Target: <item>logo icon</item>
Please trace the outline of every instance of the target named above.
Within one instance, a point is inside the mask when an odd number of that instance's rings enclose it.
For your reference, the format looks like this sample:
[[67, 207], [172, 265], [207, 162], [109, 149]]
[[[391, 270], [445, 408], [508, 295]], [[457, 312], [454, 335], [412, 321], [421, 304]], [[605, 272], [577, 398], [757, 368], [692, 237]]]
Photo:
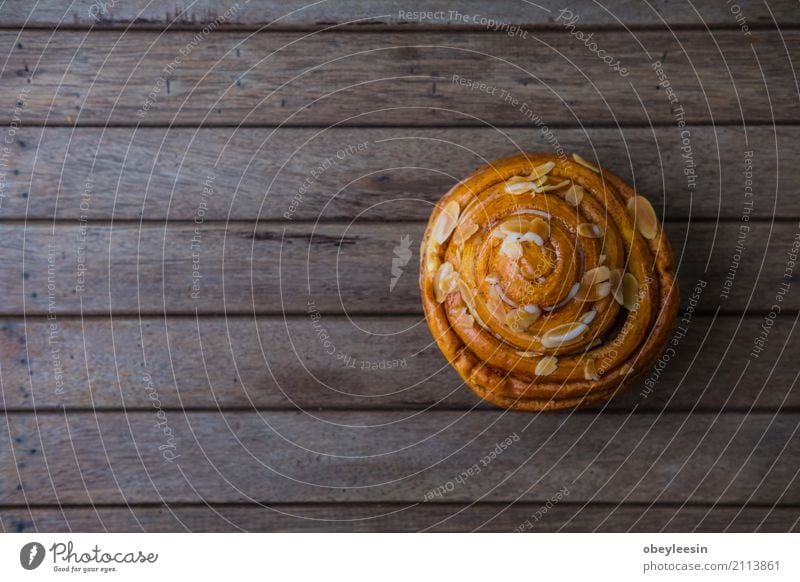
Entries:
[[20, 562], [23, 568], [27, 570], [33, 570], [40, 566], [45, 557], [45, 547], [41, 544], [36, 542], [32, 542], [24, 545], [20, 552]]
[[392, 276], [389, 287], [390, 294], [403, 274], [403, 269], [408, 263], [412, 257], [412, 252], [410, 249], [412, 243], [410, 235], [406, 234], [401, 237], [398, 245], [393, 248], [394, 256], [392, 259], [392, 266], [391, 270]]

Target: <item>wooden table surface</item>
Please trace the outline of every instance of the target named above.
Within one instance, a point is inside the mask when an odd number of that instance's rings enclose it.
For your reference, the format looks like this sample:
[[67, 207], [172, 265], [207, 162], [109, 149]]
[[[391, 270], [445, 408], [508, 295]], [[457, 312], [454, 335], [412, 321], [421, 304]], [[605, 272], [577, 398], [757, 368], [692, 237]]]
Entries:
[[[190, 0], [179, 5], [141, 0], [8, 0], [0, 6], [0, 387], [4, 415], [0, 440], [0, 531], [787, 531], [800, 529], [800, 417], [799, 362], [800, 134], [800, 14], [795, 1], [575, 2], [567, 9], [559, 2], [354, 2]], [[439, 354], [423, 319], [417, 286], [418, 244], [431, 206], [454, 182], [484, 161], [517, 151], [559, 148], [595, 160], [635, 184], [663, 217], [679, 266], [683, 306], [672, 349], [643, 382], [606, 406], [571, 413], [535, 415], [501, 411], [476, 399]]]

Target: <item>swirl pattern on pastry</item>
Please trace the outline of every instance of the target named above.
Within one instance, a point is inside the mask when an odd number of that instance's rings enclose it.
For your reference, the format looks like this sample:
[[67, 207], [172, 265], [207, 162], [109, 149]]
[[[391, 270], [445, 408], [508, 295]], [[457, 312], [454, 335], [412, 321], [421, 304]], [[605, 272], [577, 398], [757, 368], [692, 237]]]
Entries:
[[426, 319], [440, 349], [466, 382], [481, 397], [502, 407], [533, 411], [573, 408], [607, 400], [655, 362], [665, 345], [680, 304], [671, 249], [650, 203], [616, 176], [576, 155], [566, 160], [550, 154], [530, 153], [509, 157], [484, 166], [452, 188], [435, 207], [422, 241], [420, 282]]

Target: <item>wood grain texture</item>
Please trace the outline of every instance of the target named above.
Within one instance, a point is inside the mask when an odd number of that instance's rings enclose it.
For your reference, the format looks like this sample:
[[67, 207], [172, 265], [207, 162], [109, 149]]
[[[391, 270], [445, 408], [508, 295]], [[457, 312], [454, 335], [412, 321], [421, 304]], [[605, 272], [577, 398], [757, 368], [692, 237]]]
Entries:
[[[433, 344], [429, 331], [420, 317], [362, 318], [325, 317], [318, 326], [309, 318], [199, 318], [157, 319], [106, 319], [16, 320], [0, 322], [0, 376], [2, 380], [2, 403], [7, 410], [24, 411], [68, 408], [150, 410], [156, 400], [163, 409], [391, 409], [447, 408], [454, 409], [492, 408], [467, 389]], [[637, 386], [610, 402], [608, 409], [631, 411], [702, 411], [800, 408], [800, 394], [795, 390], [796, 368], [791, 360], [800, 348], [795, 316], [779, 316], [772, 326], [767, 346], [757, 359], [749, 356], [763, 321], [763, 317], [695, 316], [683, 331], [675, 329], [673, 347]]]
[[[593, 37], [598, 46], [619, 60], [628, 73], [624, 78], [566, 31], [537, 32], [526, 39], [510, 39], [504, 35], [475, 33], [454, 34], [442, 39], [441, 33], [273, 33], [269, 34], [180, 32], [169, 33], [63, 32], [53, 36], [47, 31], [2, 32], [0, 50], [9, 60], [0, 74], [0, 98], [6, 103], [20, 103], [24, 123], [159, 125], [172, 123], [193, 125], [238, 124], [331, 125], [335, 124], [474, 125], [496, 124], [535, 125], [528, 112], [534, 111], [546, 125], [661, 123], [676, 126], [675, 108], [682, 107], [685, 122], [724, 123], [792, 121], [800, 114], [792, 62], [800, 58], [800, 31], [759, 30], [746, 37], [738, 30], [715, 31], [683, 30], [675, 32], [597, 31]], [[670, 103], [653, 63], [660, 60], [678, 102]], [[475, 89], [453, 82], [453, 76], [484, 83], [493, 90]], [[7, 108], [5, 118], [11, 120], [15, 110]], [[504, 100], [504, 91], [518, 102]]]
[[791, 507], [650, 506], [593, 504], [587, 506], [562, 502], [544, 511], [541, 504], [532, 503], [500, 504], [445, 504], [427, 503], [422, 505], [380, 504], [343, 505], [335, 504], [262, 506], [246, 505], [127, 507], [14, 508], [0, 508], [0, 531], [22, 533], [42, 532], [57, 533], [94, 531], [167, 533], [172, 532], [223, 532], [236, 531], [259, 532], [417, 532], [421, 531], [444, 532], [513, 532], [517, 530], [536, 532], [724, 532], [798, 532], [799, 509]]
[[571, 502], [798, 504], [800, 490], [795, 461], [800, 450], [800, 417], [796, 414], [663, 414], [534, 415], [491, 411], [410, 413], [404, 412], [206, 413], [156, 412], [145, 413], [65, 413], [5, 416], [1, 428], [14, 445], [0, 450], [0, 505], [33, 504], [212, 503], [404, 502], [545, 501], [566, 487]]
[[[325, 314], [399, 314], [420, 313], [417, 270], [418, 249], [425, 223], [293, 223], [286, 225], [241, 223], [196, 225], [191, 223], [91, 226], [75, 224], [0, 225], [3, 250], [0, 265], [6, 275], [0, 281], [0, 313], [143, 314], [265, 314], [306, 313], [317, 310]], [[793, 271], [786, 271], [790, 253], [800, 234], [800, 225], [793, 223], [695, 222], [666, 224], [675, 254], [684, 305], [700, 280], [707, 283], [696, 304], [699, 310], [770, 311], [783, 284], [792, 280]], [[393, 250], [405, 235], [411, 238], [413, 256], [394, 288], [390, 289]], [[791, 312], [800, 308], [800, 294], [784, 290], [780, 309]], [[727, 279], [732, 280], [727, 297], [721, 296]]]
[[[464, 0], [455, 5], [449, 2], [423, 2], [416, 0], [383, 0], [366, 3], [349, 0], [309, 4], [303, 1], [291, 0], [280, 2], [236, 2], [232, 0], [189, 0], [180, 4], [164, 6], [149, 0], [130, 0], [123, 2], [84, 0], [41, 0], [33, 6], [23, 0], [7, 0], [0, 9], [0, 20], [7, 25], [59, 25], [151, 27], [200, 26], [216, 22], [230, 9], [234, 13], [222, 22], [220, 26], [267, 26], [271, 29], [299, 27], [306, 28], [321, 28], [354, 21], [361, 27], [368, 28], [401, 26], [405, 29], [440, 26], [456, 29], [465, 27], [482, 28], [484, 19], [533, 27], [550, 26], [557, 17], [564, 4], [554, 0], [540, 0], [535, 3], [517, 2], [498, 3], [485, 0]], [[710, 0], [696, 0], [691, 3], [662, 1], [644, 3], [633, 0], [611, 0], [599, 5], [587, 2], [576, 11], [586, 26], [688, 25], [697, 26], [737, 26], [736, 17], [726, 5]], [[792, 24], [800, 22], [794, 4], [788, 0], [770, 0], [769, 6], [753, 0], [739, 0], [738, 4], [747, 23], [751, 25]], [[422, 18], [413, 13], [436, 12], [429, 18]]]
[[[7, 174], [0, 207], [0, 217], [11, 219], [103, 219], [192, 220], [202, 211], [205, 220], [318, 220], [426, 220], [431, 206], [457, 181], [479, 166], [517, 151], [552, 151], [553, 147], [542, 131], [513, 128], [335, 128], [323, 129], [283, 128], [275, 130], [216, 128], [211, 129], [163, 128], [22, 128], [16, 133], [8, 156], [16, 171]], [[725, 217], [739, 219], [743, 211], [746, 153], [757, 185], [751, 217], [800, 217], [800, 169], [788, 152], [800, 150], [800, 126], [731, 128], [694, 125], [689, 128], [697, 179], [692, 190], [687, 186], [680, 132], [676, 128], [578, 129], [553, 129], [553, 134], [563, 149], [596, 159], [647, 196], [662, 215], [672, 219]], [[214, 194], [201, 200], [205, 183], [209, 181]]]

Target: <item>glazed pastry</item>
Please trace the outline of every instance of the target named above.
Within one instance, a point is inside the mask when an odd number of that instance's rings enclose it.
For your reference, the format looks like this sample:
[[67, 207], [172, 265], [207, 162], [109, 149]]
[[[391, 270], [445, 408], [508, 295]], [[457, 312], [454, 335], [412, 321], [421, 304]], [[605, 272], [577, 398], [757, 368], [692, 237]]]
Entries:
[[549, 154], [529, 153], [502, 159], [481, 168], [452, 188], [440, 201], [432, 213], [422, 242], [420, 283], [425, 314], [436, 343], [470, 388], [483, 398], [504, 408], [532, 411], [574, 408], [607, 400], [651, 366], [663, 351], [680, 303], [671, 249], [651, 204], [616, 176], [575, 155], [566, 159]]

